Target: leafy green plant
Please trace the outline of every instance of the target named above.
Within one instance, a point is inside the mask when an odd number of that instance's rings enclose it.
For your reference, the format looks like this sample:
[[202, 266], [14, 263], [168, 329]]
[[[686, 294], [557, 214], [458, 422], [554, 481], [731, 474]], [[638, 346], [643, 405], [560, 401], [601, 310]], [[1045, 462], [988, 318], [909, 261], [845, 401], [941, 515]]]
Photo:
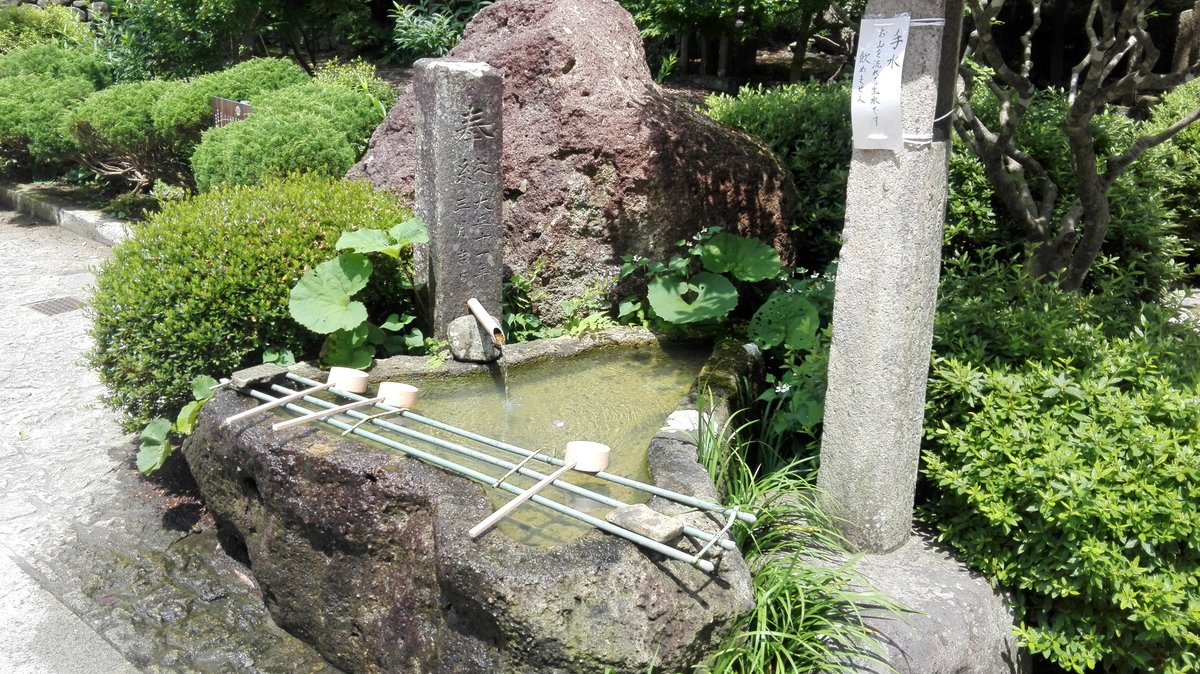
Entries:
[[250, 100], [253, 105], [260, 94], [308, 81], [308, 77], [303, 70], [289, 60], [277, 58], [259, 58], [240, 63], [226, 70], [200, 76], [183, 86], [167, 92], [154, 103], [151, 114], [155, 127], [162, 136], [175, 138], [185, 156], [189, 156], [203, 131], [211, 126], [211, 96], [218, 96], [234, 100]]
[[[206, 373], [226, 373], [255, 362], [267, 346], [288, 350], [302, 357], [316, 356], [322, 340], [293, 320], [288, 311], [289, 291], [305, 272], [331, 256], [340, 233], [353, 228], [389, 228], [408, 216], [391, 195], [374, 191], [365, 183], [299, 175], [253, 187], [224, 189], [167, 205], [135, 230], [131, 239], [114, 248], [112, 257], [101, 264], [92, 300], [94, 347], [88, 358], [109, 392], [108, 404], [124, 412], [127, 427], [139, 428], [155, 417], [173, 418], [188, 399], [192, 377]], [[362, 299], [371, 314], [406, 313], [407, 284], [393, 263], [379, 259]]]
[[756, 524], [736, 523], [732, 532], [753, 575], [756, 608], [738, 620], [732, 633], [700, 670], [709, 674], [776, 672], [839, 672], [858, 671], [846, 664], [850, 656], [876, 657], [879, 649], [863, 619], [864, 607], [900, 610], [876, 592], [864, 589], [867, 584], [852, 571], [851, 559], [831, 522], [817, 507], [811, 472], [804, 464], [790, 461], [783, 446], [745, 441], [750, 424], [737, 428], [733, 417], [720, 427], [710, 421], [703, 424], [698, 439], [698, 456], [728, 503], [756, 513]]
[[451, 0], [445, 3], [433, 0], [419, 0], [414, 4], [402, 5], [395, 1], [391, 15], [394, 21], [393, 40], [396, 57], [407, 64], [423, 57], [444, 56], [457, 44], [467, 24], [478, 11], [491, 4], [489, 0]]
[[1016, 593], [1022, 619], [1017, 631], [1026, 647], [1071, 672], [1188, 672], [1200, 665], [1200, 553], [1195, 544], [1200, 531], [1200, 509], [1188, 495], [1200, 488], [1200, 375], [1191, 356], [1200, 345], [1194, 325], [1175, 325], [1172, 310], [1148, 304], [1133, 316], [1121, 298], [1112, 294], [1063, 294], [1051, 285], [1033, 282], [1017, 263], [971, 260], [964, 256], [949, 263], [937, 318], [934, 361], [929, 386], [924, 474], [931, 487], [921, 513], [970, 565]]
[[39, 44], [14, 50], [0, 56], [0, 78], [24, 75], [38, 75], [45, 79], [62, 79], [76, 77], [85, 79], [92, 83], [93, 90], [100, 89], [111, 83], [111, 75], [98, 53], [91, 49], [79, 47], [66, 47], [55, 44]]
[[131, 186], [134, 191], [141, 191], [157, 180], [180, 184], [189, 182], [188, 167], [171, 138], [164, 136], [155, 129], [150, 114], [150, 107], [161, 97], [173, 89], [184, 85], [179, 82], [149, 80], [116, 85], [92, 95], [69, 112], [66, 122], [79, 149], [78, 160], [97, 173]]
[[676, 52], [672, 51], [664, 57], [660, 61], [654, 77], [655, 82], [659, 84], [663, 83], [673, 75], [678, 65], [678, 56]]
[[851, 151], [851, 127], [846, 111], [850, 108], [849, 88], [847, 83], [824, 84], [812, 82], [769, 89], [742, 87], [736, 96], [712, 95], [706, 100], [707, 114], [716, 121], [754, 136], [766, 143], [789, 169], [799, 190], [792, 216], [793, 239], [798, 257], [796, 264], [811, 271], [823, 270], [835, 257], [840, 247], [840, 234], [844, 218], [845, 195]]
[[161, 468], [174, 450], [170, 435], [187, 436], [193, 432], [197, 418], [204, 404], [212, 397], [217, 381], [206, 375], [200, 375], [192, 380], [192, 400], [181, 409], [174, 423], [167, 419], [160, 417], [153, 420], [143, 429], [139, 437], [140, 447], [136, 459], [137, 469], [145, 475], [152, 474]]
[[560, 306], [564, 315], [561, 324], [547, 336], [557, 336], [554, 333], [576, 336], [591, 334], [618, 325], [609, 314], [610, 308], [607, 298], [611, 285], [603, 282], [599, 282], [585, 290], [582, 296], [561, 301]]
[[93, 38], [87, 25], [79, 20], [77, 14], [69, 8], [57, 5], [48, 5], [44, 7], [6, 4], [0, 7], [0, 55], [14, 50], [38, 44], [64, 44], [72, 46], [80, 46], [89, 44]]
[[221, 37], [237, 35], [239, 26], [229, 2], [205, 2], [197, 0], [112, 0], [110, 19], [96, 22], [99, 28], [98, 39], [119, 81], [126, 82], [157, 78], [175, 78], [192, 76], [220, 68], [229, 56], [227, 42]]
[[533, 288], [533, 281], [541, 269], [540, 261], [528, 273], [515, 273], [504, 283], [502, 292], [503, 304], [502, 320], [506, 337], [509, 342], [521, 342], [557, 336], [556, 329], [545, 324], [533, 309], [535, 298]]
[[760, 241], [722, 232], [720, 228], [711, 228], [693, 237], [692, 242], [682, 240], [676, 243], [681, 252], [665, 263], [627, 256], [622, 259], [621, 279], [640, 273], [648, 277], [645, 306], [635, 297], [622, 301], [620, 309], [620, 317], [635, 316], [658, 319], [668, 324], [679, 325], [717, 321], [726, 318], [738, 304], [739, 294], [733, 280], [751, 283], [777, 278], [784, 272], [777, 252]]
[[823, 419], [832, 308], [833, 281], [832, 274], [789, 280], [784, 289], [775, 291], [763, 304], [747, 326], [747, 335], [767, 356], [772, 368], [766, 373], [766, 388], [758, 399], [764, 406], [762, 427], [764, 436], [778, 443], [790, 438], [796, 451], [815, 456], [819, 443], [821, 423]]
[[0, 156], [20, 166], [37, 170], [59, 169], [65, 165], [77, 149], [67, 126], [66, 117], [70, 109], [95, 91], [93, 82], [80, 77], [68, 77], [60, 79], [48, 79], [40, 74], [0, 77]]
[[406, 336], [398, 333], [415, 320], [415, 316], [392, 314], [379, 326], [369, 323], [367, 307], [352, 296], [366, 288], [374, 268], [366, 254], [378, 254], [389, 258], [405, 271], [408, 287], [417, 298], [411, 258], [412, 245], [429, 241], [427, 229], [419, 219], [411, 218], [387, 230], [363, 229], [344, 233], [335, 245], [336, 249], [350, 251], [318, 265], [303, 276], [291, 291], [289, 298], [289, 312], [297, 322], [316, 333], [327, 335], [320, 359], [325, 365], [341, 365], [362, 369], [368, 367], [379, 349], [390, 355], [420, 348], [424, 341], [423, 334], [414, 327]]
[[676, 242], [680, 252], [665, 263], [631, 258], [624, 259], [622, 278], [627, 278], [640, 273], [648, 278], [645, 303], [633, 296], [620, 303], [621, 318], [670, 326], [712, 326], [728, 320], [743, 298], [747, 300], [741, 314], [750, 318], [745, 327], [747, 337], [763, 350], [771, 366], [767, 379], [768, 386], [760, 398], [770, 422], [764, 425], [774, 437], [799, 440], [810, 450], [816, 446], [822, 419], [829, 336], [828, 329], [832, 308], [832, 274], [793, 278], [795, 271], [783, 268], [777, 253], [766, 244], [712, 228], [688, 241]]

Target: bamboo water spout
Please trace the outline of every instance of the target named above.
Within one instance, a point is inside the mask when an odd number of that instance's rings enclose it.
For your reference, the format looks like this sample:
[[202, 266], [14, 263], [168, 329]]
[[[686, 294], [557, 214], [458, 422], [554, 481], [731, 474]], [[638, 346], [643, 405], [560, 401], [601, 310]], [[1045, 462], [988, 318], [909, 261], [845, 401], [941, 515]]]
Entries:
[[501, 327], [497, 321], [491, 316], [476, 298], [471, 298], [466, 301], [471, 313], [479, 323], [482, 329], [488, 333], [496, 347], [501, 347], [505, 345], [505, 336]]

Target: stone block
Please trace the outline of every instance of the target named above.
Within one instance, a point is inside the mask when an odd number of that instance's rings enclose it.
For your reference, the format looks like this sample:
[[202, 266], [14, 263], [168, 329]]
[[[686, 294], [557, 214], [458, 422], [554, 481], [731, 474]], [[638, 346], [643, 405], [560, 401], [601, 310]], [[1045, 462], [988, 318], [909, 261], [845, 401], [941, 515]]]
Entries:
[[670, 543], [682, 537], [684, 527], [683, 523], [670, 516], [658, 512], [643, 504], [636, 504], [613, 509], [605, 518], [608, 522], [662, 543]]
[[977, 674], [1023, 674], [1031, 671], [1030, 655], [1020, 648], [1013, 629], [1016, 618], [1006, 594], [993, 588], [984, 576], [970, 571], [947, 550], [925, 536], [915, 535], [899, 548], [889, 553], [864, 555], [853, 566], [868, 584], [909, 611], [898, 614], [879, 609], [868, 610], [863, 617], [867, 625], [875, 631], [882, 650], [878, 659], [862, 656], [849, 659], [855, 670], [864, 674], [956, 674], [966, 672]]
[[473, 315], [465, 315], [457, 318], [450, 323], [447, 336], [452, 356], [456, 361], [465, 362], [486, 363], [498, 360], [502, 356], [501, 350], [495, 347], [489, 335], [483, 330]]

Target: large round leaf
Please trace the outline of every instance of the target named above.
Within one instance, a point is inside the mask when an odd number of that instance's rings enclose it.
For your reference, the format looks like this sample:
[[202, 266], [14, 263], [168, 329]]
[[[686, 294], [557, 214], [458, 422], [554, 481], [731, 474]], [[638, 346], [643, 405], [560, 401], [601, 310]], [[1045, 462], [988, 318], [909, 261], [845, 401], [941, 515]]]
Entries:
[[678, 279], [659, 277], [649, 282], [647, 290], [647, 298], [654, 312], [662, 319], [677, 324], [696, 322], [723, 317], [736, 306], [738, 299], [737, 291], [729, 280], [722, 276], [702, 271], [686, 282]]
[[419, 244], [428, 243], [430, 239], [427, 227], [420, 218], [413, 217], [398, 224], [390, 229], [388, 233], [399, 245], [403, 246], [409, 244]]
[[394, 245], [392, 240], [388, 233], [382, 230], [369, 228], [364, 228], [351, 231], [343, 232], [334, 247], [339, 250], [349, 250], [359, 253], [368, 253], [384, 251]]
[[291, 314], [296, 321], [317, 333], [326, 334], [341, 330], [352, 330], [367, 320], [367, 312], [363, 303], [351, 300], [351, 296], [366, 286], [372, 271], [371, 262], [361, 253], [342, 254], [334, 259], [320, 264], [304, 275], [291, 292], [289, 308]]
[[819, 315], [815, 306], [802, 295], [794, 293], [774, 292], [751, 319], [748, 328], [748, 335], [759, 347], [770, 349], [782, 343], [789, 349], [795, 351], [809, 351], [815, 346], [820, 325]]
[[710, 239], [701, 249], [701, 259], [705, 269], [717, 273], [730, 273], [739, 280], [749, 282], [756, 282], [777, 276], [782, 268], [779, 255], [773, 248], [758, 240], [727, 233], [720, 233]]

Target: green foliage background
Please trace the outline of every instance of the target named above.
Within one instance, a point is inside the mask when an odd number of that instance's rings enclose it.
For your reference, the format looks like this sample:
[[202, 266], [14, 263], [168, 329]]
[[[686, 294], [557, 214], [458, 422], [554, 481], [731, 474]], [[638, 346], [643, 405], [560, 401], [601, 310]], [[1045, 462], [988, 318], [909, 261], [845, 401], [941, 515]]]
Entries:
[[87, 25], [79, 21], [75, 12], [69, 8], [57, 5], [48, 5], [44, 7], [6, 4], [0, 7], [0, 55], [12, 50], [44, 43], [73, 45], [85, 45], [92, 42], [92, 35]]
[[[1196, 546], [1200, 507], [1192, 496], [1200, 486], [1198, 370], [1191, 356], [1200, 344], [1192, 327], [1173, 325], [1168, 291], [1182, 280], [1184, 250], [1172, 206], [1187, 218], [1196, 188], [1197, 149], [1189, 134], [1133, 166], [1111, 190], [1114, 223], [1084, 292], [1066, 295], [1021, 273], [1029, 251], [1025, 231], [998, 209], [994, 192], [979, 162], [957, 145], [951, 157], [944, 272], [940, 292], [924, 451], [924, 516], [968, 563], [1015, 592], [1023, 618], [1018, 633], [1029, 648], [1070, 671], [1194, 672], [1200, 647], [1200, 554]], [[813, 84], [767, 91], [743, 90], [736, 99], [718, 96], [708, 101], [711, 116], [762, 138], [786, 160], [802, 193], [800, 239], [817, 249], [809, 264], [832, 258], [841, 226], [845, 176], [825, 167], [848, 165], [849, 128], [844, 87]], [[1062, 125], [1066, 107], [1062, 92], [1040, 92], [1018, 141], [1040, 160], [1069, 194], [1074, 189]], [[1114, 113], [1098, 117], [1094, 128], [1100, 152], [1125, 145], [1133, 136], [1168, 124], [1194, 105], [1197, 89], [1184, 88], [1169, 96], [1147, 125]], [[783, 367], [769, 404], [796, 402], [794, 380], [812, 358]], [[995, 104], [983, 95], [975, 106], [984, 115], [995, 114]]]
[[792, 173], [799, 193], [792, 215], [793, 240], [797, 251], [797, 265], [813, 271], [821, 271], [834, 259], [840, 247], [840, 235], [845, 209], [845, 189], [851, 152], [851, 131], [847, 111], [850, 103], [848, 84], [802, 83], [770, 89], [743, 87], [736, 96], [714, 95], [706, 99], [707, 114], [716, 121], [759, 138], [773, 150]]

